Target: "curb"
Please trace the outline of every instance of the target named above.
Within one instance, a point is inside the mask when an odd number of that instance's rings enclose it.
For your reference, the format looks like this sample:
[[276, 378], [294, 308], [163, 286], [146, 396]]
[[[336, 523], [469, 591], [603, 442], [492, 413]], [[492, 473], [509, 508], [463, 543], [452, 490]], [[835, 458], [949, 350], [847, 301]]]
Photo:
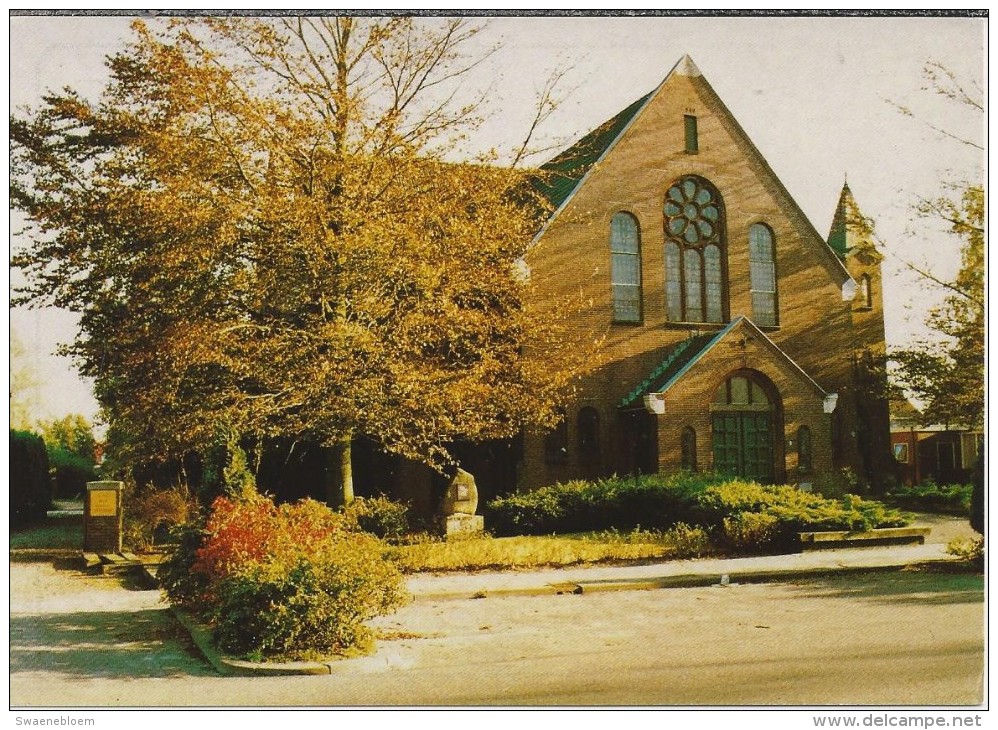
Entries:
[[235, 659], [225, 656], [215, 648], [210, 630], [197, 622], [189, 615], [171, 604], [171, 611], [183, 628], [188, 632], [199, 651], [218, 673], [224, 676], [281, 676], [304, 675], [325, 675], [332, 674], [332, 666], [339, 661], [323, 662], [307, 662], [261, 663]]
[[769, 569], [722, 573], [694, 573], [669, 576], [559, 582], [535, 586], [488, 589], [481, 589], [473, 592], [458, 590], [414, 594], [414, 600], [419, 601], [478, 599], [493, 597], [535, 596], [572, 594], [577, 595], [611, 592], [734, 585], [738, 583], [761, 583], [785, 580], [795, 580], [834, 575], [871, 573], [898, 570], [949, 562], [954, 558], [942, 558], [883, 565], [835, 566], [793, 569]]
[[[900, 570], [950, 562], [956, 558], [942, 557], [908, 562], [900, 562], [886, 565], [822, 566], [810, 568], [745, 570], [726, 573], [692, 573], [669, 576], [628, 578], [562, 582], [520, 587], [421, 593], [412, 596], [417, 601], [485, 599], [496, 597], [576, 595], [612, 592], [717, 586], [726, 587], [744, 583], [762, 583], [849, 574], [853, 575]], [[211, 631], [188, 614], [171, 604], [170, 609], [180, 625], [188, 632], [198, 650], [219, 674], [226, 676], [258, 676], [330, 675], [334, 673], [334, 667], [341, 669], [361, 665], [338, 659], [326, 661], [271, 663], [235, 659], [224, 655], [215, 647]]]

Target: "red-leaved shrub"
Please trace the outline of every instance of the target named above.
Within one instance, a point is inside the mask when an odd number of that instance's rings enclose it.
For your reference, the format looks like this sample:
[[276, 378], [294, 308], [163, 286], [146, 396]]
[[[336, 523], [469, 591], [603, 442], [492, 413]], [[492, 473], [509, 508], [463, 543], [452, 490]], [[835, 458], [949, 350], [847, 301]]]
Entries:
[[171, 598], [191, 608], [213, 624], [219, 647], [228, 652], [260, 658], [274, 656], [297, 658], [367, 649], [371, 642], [371, 632], [362, 624], [372, 617], [392, 611], [404, 602], [403, 578], [395, 566], [384, 558], [385, 545], [373, 535], [353, 530], [345, 518], [314, 499], [279, 506], [264, 496], [252, 495], [245, 499], [218, 498], [198, 536], [167, 565], [165, 585]]

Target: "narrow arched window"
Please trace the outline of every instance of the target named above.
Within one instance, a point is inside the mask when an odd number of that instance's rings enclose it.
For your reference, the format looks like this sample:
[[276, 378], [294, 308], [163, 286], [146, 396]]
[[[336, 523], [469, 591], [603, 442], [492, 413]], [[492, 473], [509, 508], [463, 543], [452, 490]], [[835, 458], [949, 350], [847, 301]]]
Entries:
[[800, 426], [797, 433], [797, 442], [798, 470], [802, 472], [811, 472], [813, 467], [812, 460], [812, 445], [811, 432], [808, 426]]
[[697, 455], [696, 432], [692, 427], [688, 426], [683, 429], [681, 436], [681, 454], [682, 460], [681, 465], [683, 469], [691, 471], [696, 471], [697, 467]]
[[762, 224], [753, 224], [749, 230], [750, 283], [752, 303], [753, 320], [756, 324], [764, 326], [774, 326], [778, 324], [777, 311], [777, 294], [775, 264], [775, 249], [773, 235], [769, 227]]
[[864, 274], [864, 275], [860, 277], [859, 286], [859, 295], [861, 306], [865, 308], [872, 308], [873, 301], [872, 296], [871, 281], [869, 275]]
[[577, 417], [576, 435], [579, 460], [584, 463], [590, 463], [598, 460], [600, 447], [599, 440], [599, 415], [595, 408], [587, 406], [580, 410]]
[[641, 322], [641, 271], [639, 227], [636, 219], [628, 213], [618, 212], [611, 219], [611, 276], [614, 322]]
[[724, 276], [725, 252], [723, 208], [719, 194], [710, 184], [700, 178], [689, 176], [679, 180], [668, 189], [663, 209], [666, 241], [664, 250], [666, 311], [669, 321], [721, 323], [726, 317], [725, 281]]
[[566, 462], [568, 458], [568, 425], [564, 415], [564, 411], [560, 410], [561, 419], [557, 425], [545, 435], [544, 443], [545, 457], [545, 462], [549, 464], [558, 464]]

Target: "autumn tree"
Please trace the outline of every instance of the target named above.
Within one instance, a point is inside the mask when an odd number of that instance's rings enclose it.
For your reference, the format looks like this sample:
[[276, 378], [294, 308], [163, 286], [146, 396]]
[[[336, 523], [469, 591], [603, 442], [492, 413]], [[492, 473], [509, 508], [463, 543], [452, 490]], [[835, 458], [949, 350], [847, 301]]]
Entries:
[[97, 479], [95, 464], [95, 447], [96, 443], [92, 424], [82, 414], [71, 414], [60, 418], [40, 423], [41, 434], [44, 441], [54, 481], [56, 495], [62, 497], [73, 497], [82, 494], [86, 489], [86, 483]]
[[927, 422], [965, 428], [982, 428], [984, 423], [984, 355], [985, 333], [984, 248], [984, 188], [973, 186], [966, 189], [959, 204], [946, 200], [935, 201], [936, 211], [950, 222], [952, 234], [961, 238], [961, 266], [955, 278], [945, 283], [947, 294], [942, 304], [930, 312], [926, 325], [944, 339], [917, 343], [914, 347], [893, 351], [892, 357], [898, 364], [896, 378], [902, 386], [925, 404], [923, 415]]
[[96, 440], [94, 436], [93, 427], [86, 417], [80, 414], [71, 414], [60, 418], [40, 423], [41, 433], [48, 449], [61, 449], [80, 458], [87, 459], [92, 463], [94, 458]]
[[[954, 278], [942, 276], [930, 266], [905, 260], [906, 265], [922, 279], [946, 292], [942, 303], [930, 311], [926, 323], [935, 336], [890, 353], [897, 366], [894, 373], [897, 383], [924, 404], [923, 417], [927, 423], [967, 428], [983, 428], [984, 418], [985, 268], [984, 190], [979, 178], [951, 181], [942, 186], [943, 194], [919, 200], [915, 212], [920, 220], [941, 224], [946, 233], [958, 242], [960, 265]], [[982, 90], [973, 83], [962, 82], [949, 70], [937, 62], [925, 65], [926, 89], [948, 100], [980, 122], [983, 118]], [[972, 152], [982, 163], [984, 147], [975, 137], [940, 127], [928, 120], [927, 125], [938, 133], [943, 141], [953, 141]], [[899, 107], [904, 115], [919, 118], [918, 114], [906, 107]]]
[[82, 313], [80, 333], [70, 349], [95, 386], [105, 417], [135, 458], [165, 458], [203, 449], [234, 432], [243, 437], [291, 437], [329, 446], [340, 476], [330, 497], [352, 498], [350, 443], [359, 434], [375, 439], [384, 449], [440, 467], [450, 461], [449, 446], [457, 439], [480, 440], [512, 436], [526, 425], [552, 425], [560, 396], [588, 360], [584, 349], [562, 340], [558, 321], [535, 315], [519, 264], [544, 210], [523, 170], [456, 154], [476, 120], [476, 107], [459, 84], [476, 62], [463, 52], [478, 30], [461, 19], [320, 18], [176, 20], [156, 30], [136, 22], [133, 42], [109, 61], [111, 80], [98, 104], [69, 91], [46, 97], [44, 107], [12, 120], [12, 202], [31, 222], [27, 247], [13, 260], [29, 277], [20, 301], [65, 307]]
[[10, 427], [16, 429], [29, 432], [35, 428], [40, 408], [38, 390], [41, 384], [40, 378], [31, 364], [27, 350], [21, 337], [12, 329], [10, 333], [9, 406]]

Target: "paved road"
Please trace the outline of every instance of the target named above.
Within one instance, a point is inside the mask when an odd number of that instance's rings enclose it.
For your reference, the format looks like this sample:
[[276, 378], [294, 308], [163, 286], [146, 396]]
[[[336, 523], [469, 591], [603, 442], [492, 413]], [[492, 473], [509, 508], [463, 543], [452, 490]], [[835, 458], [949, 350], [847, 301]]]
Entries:
[[981, 576], [890, 571], [863, 576], [840, 576], [791, 584], [743, 585], [578, 595], [493, 597], [477, 600], [419, 601], [377, 623], [386, 637], [375, 656], [343, 663], [331, 677], [219, 678], [198, 658], [153, 591], [125, 590], [115, 580], [88, 578], [40, 561], [11, 563], [11, 706], [159, 706], [580, 705], [669, 705], [978, 704], [983, 701], [984, 631], [983, 581]]

